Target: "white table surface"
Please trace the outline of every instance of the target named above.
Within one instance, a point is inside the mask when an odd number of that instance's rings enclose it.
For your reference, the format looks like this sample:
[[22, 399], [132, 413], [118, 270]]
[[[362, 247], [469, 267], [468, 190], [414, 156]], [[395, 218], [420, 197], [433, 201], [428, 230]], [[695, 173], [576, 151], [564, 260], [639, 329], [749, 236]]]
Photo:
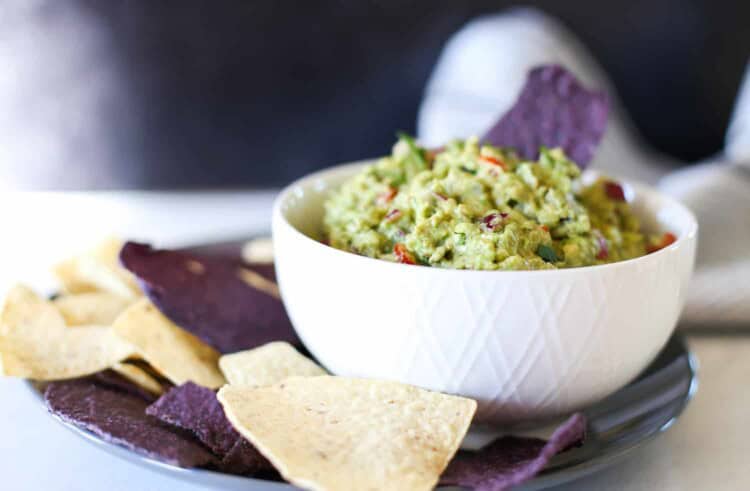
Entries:
[[[3, 211], [2, 239], [0, 243], [0, 289], [20, 280], [43, 289], [53, 285], [46, 271], [51, 263], [93, 243], [104, 235], [118, 235], [148, 240], [161, 245], [175, 245], [210, 239], [229, 239], [260, 233], [268, 229], [273, 192], [195, 193], [55, 193], [7, 194], [0, 196], [0, 207]], [[744, 386], [750, 378], [750, 330], [748, 337], [690, 337], [690, 345], [700, 362], [700, 383], [697, 395], [675, 426], [617, 466], [558, 489], [571, 490], [701, 490], [710, 489], [733, 490], [750, 489], [750, 466], [746, 463], [750, 448], [750, 393]], [[172, 478], [115, 458], [74, 435], [46, 414], [46, 410], [17, 379], [0, 379], [0, 489], [17, 491], [34, 490], [107, 490], [111, 491], [196, 490], [203, 487]]]

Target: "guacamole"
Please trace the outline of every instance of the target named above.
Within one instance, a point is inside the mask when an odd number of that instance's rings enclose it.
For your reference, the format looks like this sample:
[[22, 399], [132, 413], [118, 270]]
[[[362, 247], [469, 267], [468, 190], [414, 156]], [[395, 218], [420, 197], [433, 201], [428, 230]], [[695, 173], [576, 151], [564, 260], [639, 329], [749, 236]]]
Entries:
[[619, 184], [602, 178], [586, 188], [579, 183], [580, 169], [559, 149], [542, 149], [537, 162], [521, 159], [511, 150], [480, 144], [477, 138], [455, 141], [435, 152], [422, 148], [410, 137], [403, 135], [394, 147], [392, 154], [367, 167], [333, 194], [325, 204], [324, 228], [329, 244], [336, 248], [379, 259], [446, 268], [485, 270], [531, 270], [576, 267], [614, 262], [645, 255], [648, 244]]

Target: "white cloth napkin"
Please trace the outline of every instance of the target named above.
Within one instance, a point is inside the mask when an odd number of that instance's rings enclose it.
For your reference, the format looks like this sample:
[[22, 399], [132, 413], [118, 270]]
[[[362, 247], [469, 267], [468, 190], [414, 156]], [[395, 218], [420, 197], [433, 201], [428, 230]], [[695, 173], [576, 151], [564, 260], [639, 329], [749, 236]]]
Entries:
[[710, 162], [675, 172], [662, 179], [660, 187], [689, 206], [696, 215], [700, 226], [696, 269], [688, 291], [686, 306], [682, 318], [686, 326], [695, 325], [705, 327], [728, 325], [750, 327], [750, 168], [723, 162]]
[[604, 72], [573, 34], [557, 21], [536, 10], [514, 9], [503, 13], [479, 18], [469, 23], [449, 40], [426, 87], [418, 118], [418, 138], [427, 145], [438, 145], [452, 138], [480, 135], [512, 105], [531, 67], [547, 63], [559, 63], [573, 72], [588, 86], [604, 88], [613, 99], [611, 117], [607, 132], [591, 166], [605, 173], [656, 185], [681, 200], [695, 212], [700, 224], [699, 248], [695, 274], [682, 320], [685, 325], [750, 325], [750, 74], [746, 77], [728, 133], [725, 154], [711, 162], [673, 172], [675, 161], [650, 149], [636, 132]]

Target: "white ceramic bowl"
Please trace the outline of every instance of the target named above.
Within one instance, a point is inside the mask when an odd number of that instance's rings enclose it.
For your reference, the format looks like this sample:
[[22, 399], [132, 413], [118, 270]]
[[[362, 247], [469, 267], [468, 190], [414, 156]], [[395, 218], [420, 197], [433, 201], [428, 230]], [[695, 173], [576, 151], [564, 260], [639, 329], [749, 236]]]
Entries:
[[667, 341], [678, 320], [694, 263], [697, 223], [691, 212], [681, 204], [644, 186], [625, 186], [628, 197], [647, 229], [671, 231], [679, 240], [663, 250], [632, 260], [600, 266], [548, 271], [466, 271], [403, 265], [343, 252], [320, 243], [323, 203], [329, 192], [359, 170], [362, 164], [350, 164], [315, 173], [290, 185], [278, 196], [273, 213], [273, 236], [278, 280], [285, 306], [300, 337], [316, 358], [335, 374], [396, 380], [434, 390], [471, 397], [479, 402], [477, 422], [506, 424], [554, 418], [591, 404], [624, 386], [649, 364]]

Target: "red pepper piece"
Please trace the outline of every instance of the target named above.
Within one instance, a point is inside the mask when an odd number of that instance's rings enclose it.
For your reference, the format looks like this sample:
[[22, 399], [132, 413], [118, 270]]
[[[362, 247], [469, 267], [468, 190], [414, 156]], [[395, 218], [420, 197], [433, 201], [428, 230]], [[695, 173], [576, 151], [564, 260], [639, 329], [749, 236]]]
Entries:
[[497, 158], [490, 156], [480, 156], [479, 159], [482, 162], [492, 165], [497, 166], [501, 168], [505, 171], [507, 171], [507, 165], [501, 160]]
[[377, 198], [377, 202], [382, 205], [384, 205], [392, 201], [398, 193], [398, 189], [393, 187], [389, 187], [387, 191], [381, 194]]
[[485, 229], [491, 231], [495, 229], [502, 221], [502, 220], [508, 216], [508, 213], [490, 213], [482, 219], [482, 223]]
[[606, 194], [611, 200], [623, 202], [626, 201], [624, 190], [620, 184], [612, 181], [606, 181], [604, 184], [604, 189]]
[[667, 232], [662, 236], [660, 240], [657, 244], [649, 245], [647, 247], [647, 252], [650, 253], [660, 250], [670, 245], [675, 242], [677, 238], [673, 233]]
[[404, 244], [400, 243], [394, 245], [393, 251], [399, 263], [408, 264], [415, 265], [416, 263], [414, 257], [406, 248]]
[[398, 209], [394, 209], [390, 211], [385, 215], [384, 220], [388, 222], [392, 222], [396, 220], [402, 216], [402, 212]]

